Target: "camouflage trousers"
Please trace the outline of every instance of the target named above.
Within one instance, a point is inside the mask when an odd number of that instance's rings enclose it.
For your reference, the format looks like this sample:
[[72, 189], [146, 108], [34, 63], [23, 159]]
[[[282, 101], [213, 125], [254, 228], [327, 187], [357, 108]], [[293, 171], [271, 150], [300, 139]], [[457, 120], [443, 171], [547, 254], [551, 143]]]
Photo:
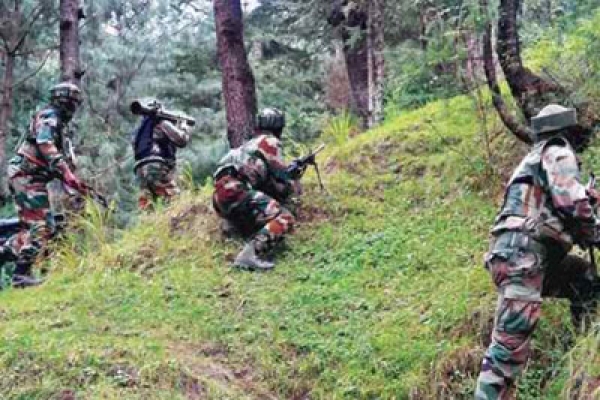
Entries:
[[491, 343], [485, 354], [474, 397], [479, 400], [488, 399], [509, 399], [516, 380], [524, 368], [528, 359], [531, 339], [541, 313], [542, 297], [565, 298], [571, 300], [571, 311], [575, 323], [579, 324], [585, 313], [595, 312], [596, 303], [595, 296], [596, 272], [590, 263], [579, 257], [571, 255], [566, 256], [564, 250], [556, 250], [551, 246], [546, 246], [519, 232], [504, 232], [493, 240], [486, 258], [486, 265], [498, 290], [499, 294]]
[[276, 200], [261, 192], [252, 189], [246, 184], [230, 176], [225, 176], [216, 181], [213, 199], [213, 204], [216, 211], [221, 217], [227, 219], [242, 232], [253, 232], [252, 238], [256, 251], [263, 254], [271, 250], [277, 243], [283, 239], [284, 235], [292, 230], [295, 220], [292, 214]]
[[138, 200], [138, 207], [142, 210], [147, 210], [152, 207], [152, 203], [161, 200], [168, 202], [175, 196], [179, 194], [179, 189], [176, 180], [176, 168], [160, 162], [149, 162], [136, 168], [136, 174], [140, 187], [140, 194]]
[[48, 181], [46, 177], [27, 173], [10, 164], [8, 173], [9, 181], [9, 187], [13, 195], [20, 223], [23, 227], [20, 232], [14, 235], [6, 242], [19, 263], [33, 263], [55, 231], [55, 221], [51, 211], [48, 191], [47, 187]]

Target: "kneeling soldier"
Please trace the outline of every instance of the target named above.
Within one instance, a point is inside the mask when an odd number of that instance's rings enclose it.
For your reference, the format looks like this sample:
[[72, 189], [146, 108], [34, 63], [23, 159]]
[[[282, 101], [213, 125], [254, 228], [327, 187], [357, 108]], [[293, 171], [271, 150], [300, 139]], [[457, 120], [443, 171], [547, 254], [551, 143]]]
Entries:
[[566, 298], [570, 300], [573, 321], [579, 328], [587, 315], [596, 312], [597, 273], [591, 263], [579, 257], [567, 254], [575, 243], [585, 248], [596, 242], [596, 223], [590, 195], [580, 180], [579, 162], [576, 153], [585, 150], [592, 136], [577, 125], [575, 110], [549, 104], [531, 121], [536, 144], [516, 169], [507, 186], [504, 203], [491, 231], [492, 238], [486, 258], [486, 265], [499, 292], [499, 297], [491, 343], [485, 355], [476, 390], [476, 399], [509, 399], [516, 380], [522, 371], [528, 359], [531, 338], [540, 316], [542, 297]]
[[234, 261], [234, 266], [250, 269], [268, 270], [274, 268], [274, 263], [264, 260], [267, 253], [293, 228], [294, 216], [281, 204], [293, 194], [297, 187], [297, 176], [292, 176], [283, 160], [280, 138], [285, 124], [285, 116], [281, 111], [271, 108], [266, 108], [258, 116], [258, 130], [255, 137], [240, 147], [232, 150], [221, 160], [214, 176], [215, 188], [213, 203], [217, 213], [242, 231], [250, 231], [255, 232]]

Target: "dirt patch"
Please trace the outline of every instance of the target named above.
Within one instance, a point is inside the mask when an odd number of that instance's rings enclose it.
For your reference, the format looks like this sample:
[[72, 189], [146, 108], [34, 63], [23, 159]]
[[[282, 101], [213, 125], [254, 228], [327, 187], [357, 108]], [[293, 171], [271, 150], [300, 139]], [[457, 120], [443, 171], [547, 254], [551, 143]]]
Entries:
[[456, 326], [450, 331], [448, 333], [448, 337], [457, 340], [462, 337], [473, 336], [477, 339], [477, 341], [483, 348], [487, 348], [489, 345], [494, 323], [494, 316], [493, 311], [481, 310], [476, 310], [461, 324]]
[[445, 399], [469, 399], [473, 397], [472, 388], [473, 382], [478, 376], [483, 355], [483, 349], [477, 348], [464, 348], [455, 351], [447, 356], [439, 363], [437, 368], [430, 373], [428, 387], [415, 389], [410, 394], [410, 400]]
[[321, 208], [317, 206], [309, 204], [303, 204], [297, 208], [295, 213], [297, 221], [301, 223], [309, 223], [326, 221], [330, 220], [332, 216], [330, 215], [328, 211]]
[[587, 400], [598, 399], [600, 395], [600, 377], [591, 377], [584, 373], [583, 373], [576, 377], [573, 381], [571, 385], [572, 387], [568, 394], [568, 398], [572, 399], [583, 400]]
[[71, 390], [63, 390], [51, 398], [57, 400], [75, 400], [77, 399], [75, 391]]
[[188, 399], [201, 399], [205, 393], [205, 387], [209, 384], [225, 393], [237, 394], [242, 393], [254, 399], [274, 400], [279, 398], [261, 385], [254, 373], [253, 365], [240, 365], [232, 366], [228, 358], [228, 351], [226, 347], [218, 344], [206, 344], [198, 345], [187, 343], [179, 343], [169, 346], [168, 351], [183, 368], [181, 386]]
[[181, 371], [179, 379], [179, 385], [187, 400], [202, 400], [208, 398], [208, 393], [206, 387], [200, 383], [198, 379], [188, 374], [183, 371]]
[[119, 269], [126, 268], [139, 273], [144, 276], [149, 277], [153, 275], [157, 272], [159, 268], [156, 268], [161, 264], [163, 260], [157, 256], [159, 243], [155, 242], [146, 242], [131, 256], [121, 254], [116, 257], [115, 264]]
[[113, 379], [116, 384], [122, 387], [127, 387], [129, 388], [138, 386], [140, 381], [139, 371], [134, 367], [126, 365], [115, 365], [109, 369], [107, 375]]
[[170, 233], [174, 234], [178, 234], [183, 233], [190, 230], [193, 226], [197, 218], [196, 217], [200, 215], [205, 216], [209, 214], [213, 216], [214, 212], [207, 204], [195, 204], [186, 208], [170, 218], [169, 225]]

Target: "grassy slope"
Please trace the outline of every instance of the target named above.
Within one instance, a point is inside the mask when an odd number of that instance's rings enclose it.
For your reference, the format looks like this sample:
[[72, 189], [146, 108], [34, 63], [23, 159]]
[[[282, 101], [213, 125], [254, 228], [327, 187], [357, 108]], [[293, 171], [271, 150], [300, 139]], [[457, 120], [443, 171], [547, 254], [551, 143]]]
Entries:
[[[238, 272], [227, 267], [241, 243], [222, 239], [210, 207], [208, 188], [184, 195], [174, 206], [150, 216], [113, 243], [102, 237], [97, 222], [81, 227], [87, 239], [64, 245], [47, 284], [37, 290], [0, 292], [0, 393], [8, 398], [66, 398], [73, 393], [83, 398], [162, 399], [193, 398], [307, 398], [321, 399], [358, 398], [433, 398], [448, 395], [469, 398], [495, 298], [490, 281], [480, 266], [500, 184], [486, 166], [479, 126], [470, 99], [460, 98], [432, 104], [338, 146], [330, 146], [322, 158], [328, 194], [320, 194], [310, 173], [296, 234], [291, 237], [274, 273], [261, 274]], [[539, 395], [541, 380], [545, 398], [555, 398], [568, 374], [564, 372], [552, 387], [545, 380], [563, 357], [563, 350], [555, 350], [565, 326], [564, 307], [551, 307], [535, 342], [544, 362], [530, 367], [519, 391]], [[494, 146], [502, 149], [513, 142], [500, 138]], [[75, 257], [74, 248], [86, 255]]]

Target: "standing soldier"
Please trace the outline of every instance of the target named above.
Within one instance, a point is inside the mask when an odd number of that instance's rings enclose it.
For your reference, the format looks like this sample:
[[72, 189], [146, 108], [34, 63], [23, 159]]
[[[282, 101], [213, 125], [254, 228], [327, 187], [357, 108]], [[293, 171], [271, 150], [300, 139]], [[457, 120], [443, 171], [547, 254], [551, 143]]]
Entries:
[[47, 184], [55, 178], [59, 179], [67, 186], [85, 195], [89, 189], [72, 171], [68, 164], [63, 135], [70, 120], [82, 101], [81, 91], [75, 84], [64, 82], [50, 88], [51, 102], [33, 116], [28, 132], [19, 146], [15, 157], [10, 160], [8, 168], [9, 187], [13, 196], [22, 228], [20, 232], [12, 237], [1, 250], [3, 258], [16, 260], [16, 268], [13, 275], [12, 282], [14, 287], [26, 287], [39, 285], [42, 281], [32, 276], [32, 266], [38, 255], [54, 232], [54, 218], [51, 212]]
[[285, 124], [285, 116], [281, 111], [273, 108], [266, 108], [258, 116], [258, 131], [255, 137], [240, 147], [232, 150], [221, 160], [214, 176], [215, 190], [213, 197], [213, 204], [217, 213], [242, 231], [250, 231], [255, 232], [249, 241], [235, 259], [234, 266], [253, 270], [268, 270], [274, 268], [274, 263], [263, 258], [293, 227], [294, 217], [281, 203], [297, 190], [297, 176], [292, 176], [283, 160], [280, 138]]
[[[182, 118], [176, 126], [170, 121], [161, 117], [157, 112], [160, 108], [160, 103], [151, 100], [145, 107], [152, 111], [143, 117], [142, 121], [135, 133], [132, 142], [136, 164], [133, 168], [140, 185], [140, 193], [138, 205], [141, 210], [147, 210], [151, 208], [153, 203], [161, 198], [166, 204], [180, 192], [176, 180], [176, 161], [177, 149], [186, 147], [190, 139], [188, 131], [188, 126]], [[133, 102], [132, 109], [135, 105], [139, 106], [140, 102]]]
[[594, 201], [580, 180], [580, 170], [576, 152], [583, 152], [592, 136], [577, 125], [575, 110], [549, 104], [531, 121], [535, 139], [533, 148], [516, 169], [507, 186], [504, 203], [491, 231], [492, 238], [489, 251], [486, 256], [486, 265], [499, 292], [499, 297], [491, 343], [485, 355], [475, 394], [476, 399], [509, 399], [516, 380], [527, 362], [531, 338], [540, 316], [542, 297], [566, 298], [570, 300], [572, 318], [578, 329], [596, 309], [597, 273], [592, 264], [579, 257], [567, 255], [575, 243], [585, 248], [596, 242], [596, 222], [592, 206]]

